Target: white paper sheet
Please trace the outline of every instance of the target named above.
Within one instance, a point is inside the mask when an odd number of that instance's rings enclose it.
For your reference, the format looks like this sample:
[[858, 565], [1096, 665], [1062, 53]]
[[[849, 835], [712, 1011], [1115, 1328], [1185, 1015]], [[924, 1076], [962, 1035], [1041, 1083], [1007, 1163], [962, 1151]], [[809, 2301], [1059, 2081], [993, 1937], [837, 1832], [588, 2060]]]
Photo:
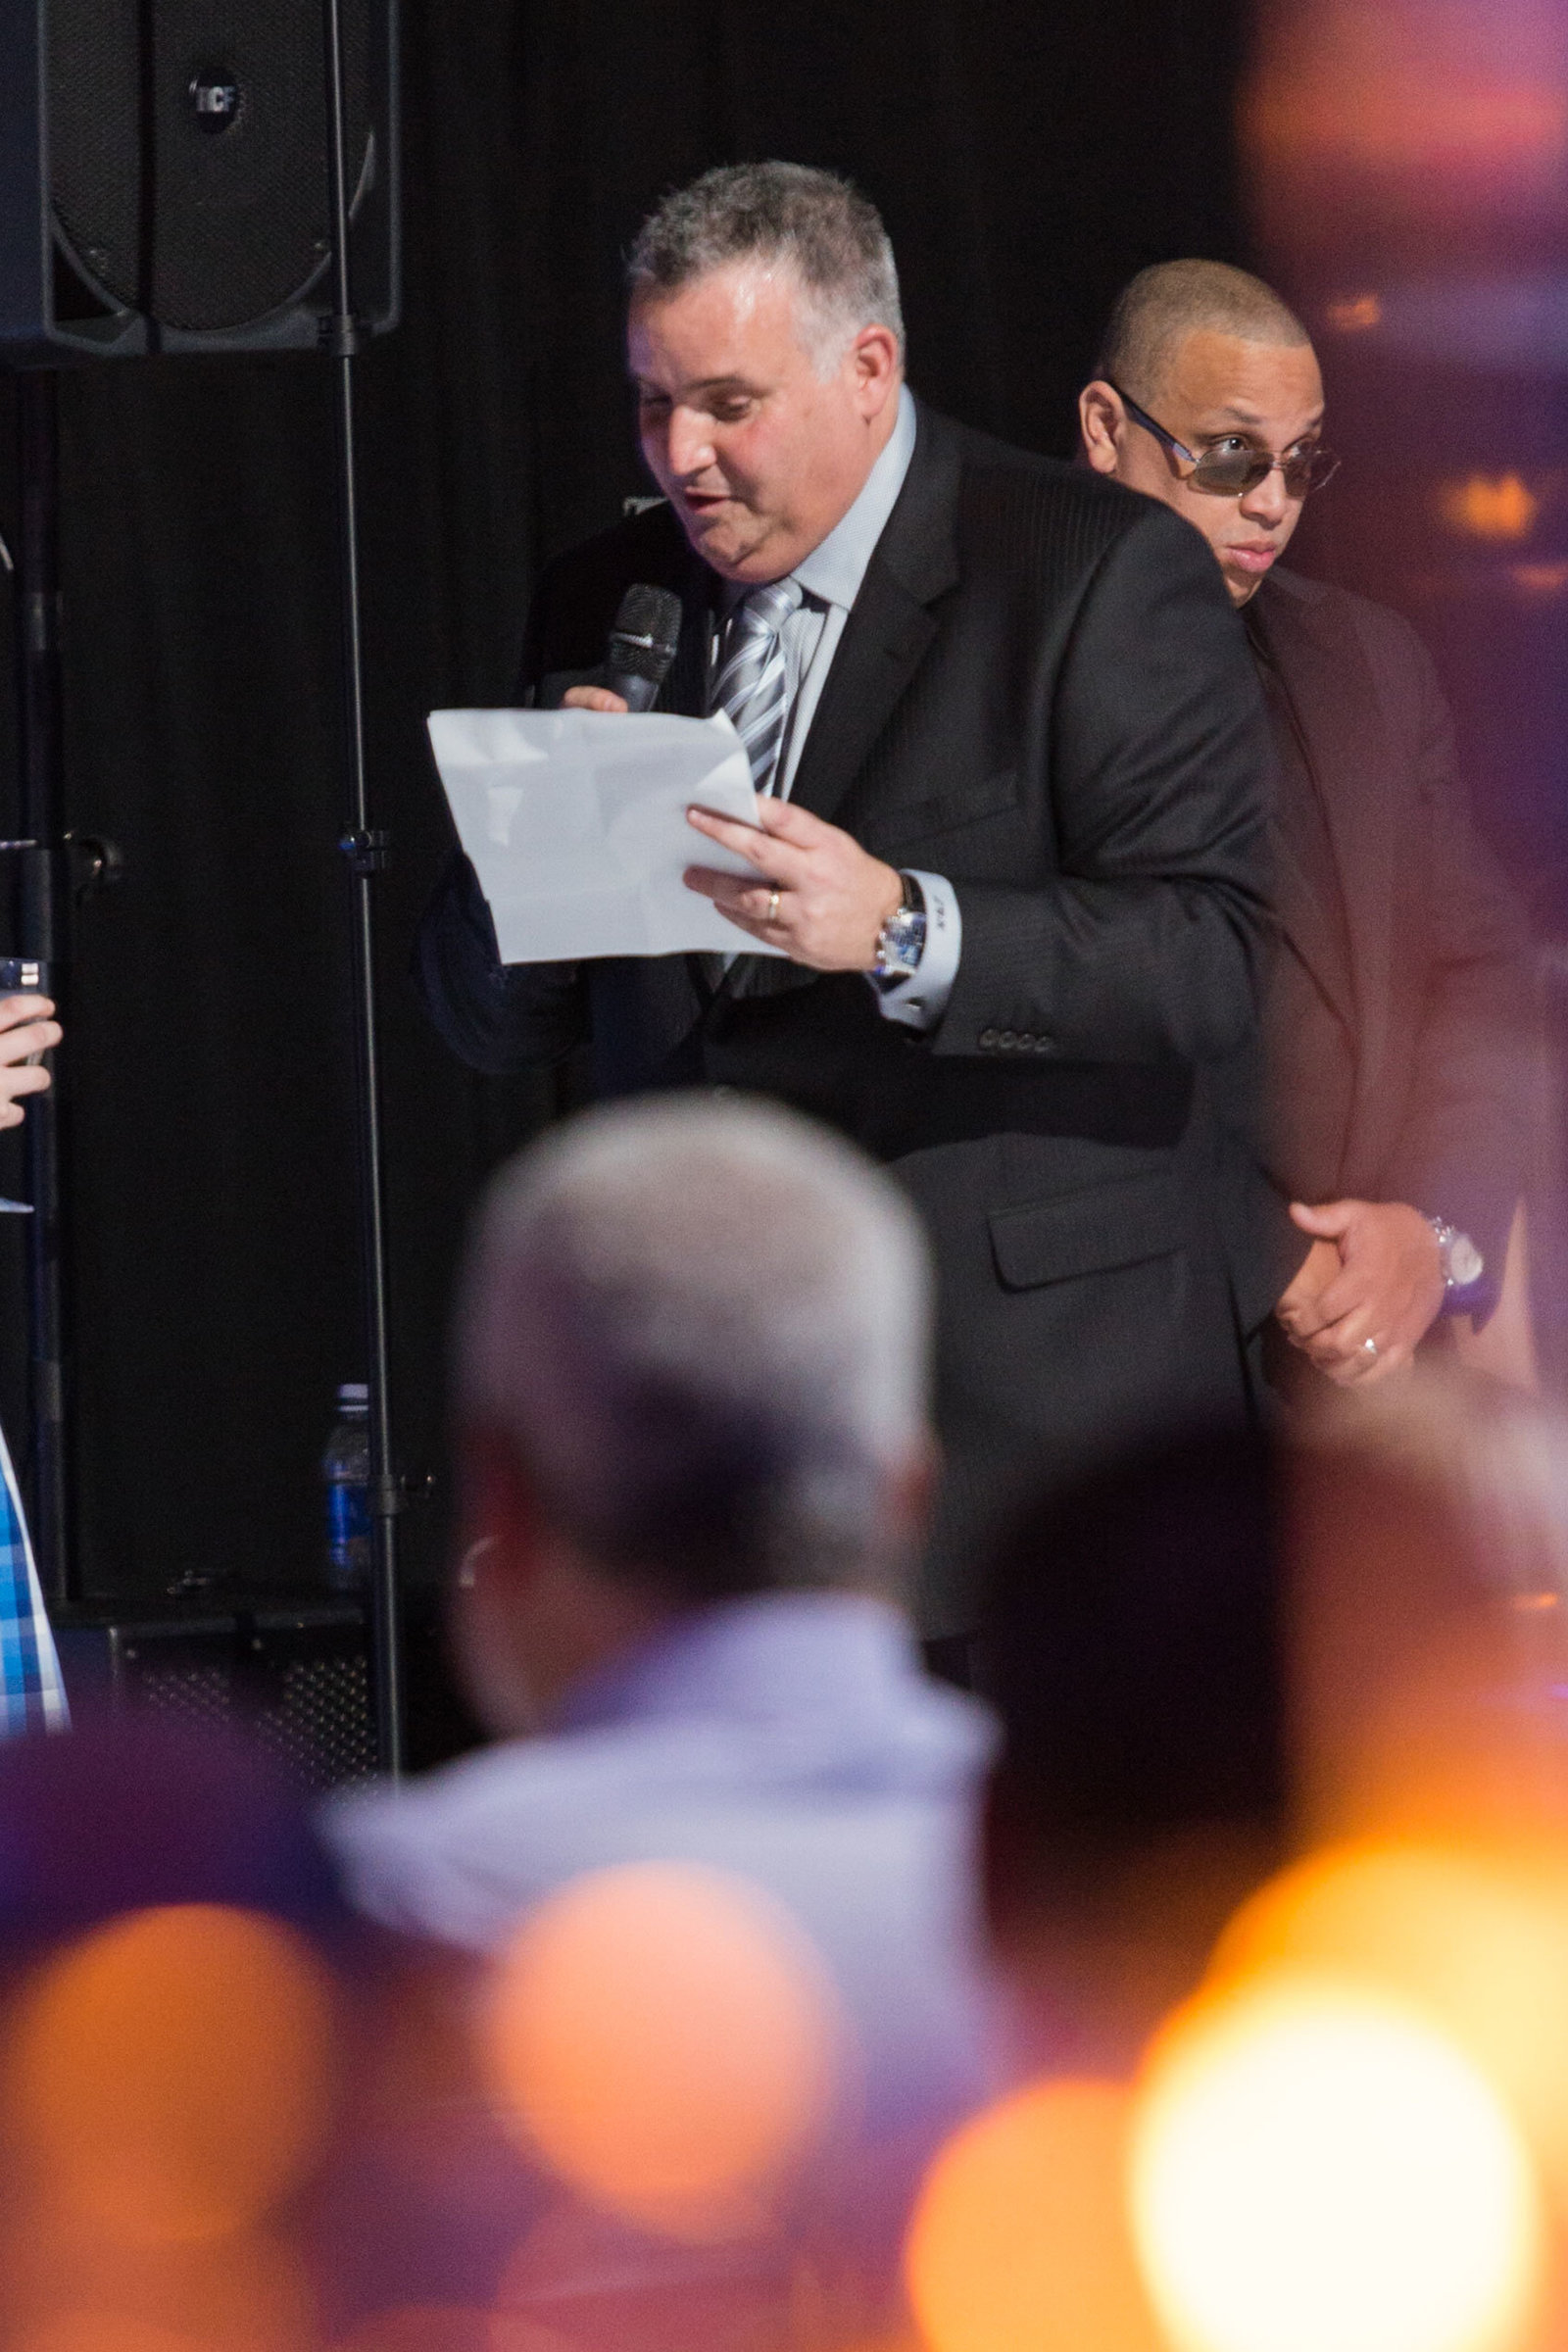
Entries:
[[739, 873], [752, 870], [694, 831], [685, 818], [692, 804], [755, 824], [756, 801], [748, 760], [727, 716], [704, 720], [662, 713], [613, 714], [580, 710], [448, 710], [429, 714], [430, 742], [459, 835], [490, 906], [504, 962], [675, 954], [693, 951], [767, 953], [681, 881], [683, 870], [694, 863]]

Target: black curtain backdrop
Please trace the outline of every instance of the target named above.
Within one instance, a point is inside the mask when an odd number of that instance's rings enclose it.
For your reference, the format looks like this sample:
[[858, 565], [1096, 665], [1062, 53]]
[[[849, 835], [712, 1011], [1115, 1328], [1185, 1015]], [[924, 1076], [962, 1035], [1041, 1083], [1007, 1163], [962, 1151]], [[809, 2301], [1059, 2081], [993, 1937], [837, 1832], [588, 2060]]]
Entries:
[[[721, 161], [776, 155], [849, 170], [883, 208], [902, 264], [916, 388], [971, 423], [1062, 455], [1072, 446], [1072, 402], [1108, 299], [1135, 267], [1185, 252], [1242, 260], [1231, 135], [1242, 1], [786, 0], [749, 12], [688, 0], [659, 10], [601, 0], [405, 0], [406, 320], [362, 366], [371, 794], [397, 853], [379, 896], [398, 1435], [406, 1467], [443, 1473], [444, 1351], [450, 1279], [469, 1204], [490, 1166], [556, 1107], [554, 1080], [483, 1081], [453, 1064], [426, 1029], [406, 975], [411, 934], [448, 837], [420, 728], [431, 706], [506, 700], [531, 581], [541, 559], [616, 516], [622, 496], [642, 488], [621, 369], [619, 254], [660, 192]], [[229, 1571], [249, 1585], [308, 1580], [319, 1553], [318, 1458], [338, 1380], [363, 1376], [336, 765], [338, 674], [328, 379], [318, 362], [299, 357], [106, 364], [62, 377], [69, 817], [122, 844], [127, 878], [79, 916], [61, 1082], [69, 1121], [80, 1573], [86, 1593], [140, 1598], [190, 1572]], [[0, 1224], [9, 1428], [22, 1435], [20, 1256], [15, 1219]], [[432, 1574], [443, 1542], [441, 1502], [406, 1522], [411, 1571]], [[0, 747], [0, 823], [10, 829], [11, 733]], [[10, 1137], [0, 1149], [0, 1192], [18, 1190], [21, 1161]], [[13, 447], [13, 387], [0, 380], [0, 452]]]

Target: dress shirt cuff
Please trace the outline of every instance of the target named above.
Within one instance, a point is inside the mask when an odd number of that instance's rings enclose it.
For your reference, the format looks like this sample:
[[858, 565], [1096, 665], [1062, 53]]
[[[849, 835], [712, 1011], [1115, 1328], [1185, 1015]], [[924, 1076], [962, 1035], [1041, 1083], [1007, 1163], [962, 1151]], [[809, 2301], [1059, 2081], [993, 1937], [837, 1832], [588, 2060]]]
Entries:
[[958, 968], [961, 946], [961, 918], [956, 891], [944, 876], [906, 868], [921, 890], [926, 915], [926, 935], [919, 964], [913, 972], [889, 981], [872, 981], [879, 1010], [887, 1018], [923, 1033], [935, 1027], [946, 1010]]

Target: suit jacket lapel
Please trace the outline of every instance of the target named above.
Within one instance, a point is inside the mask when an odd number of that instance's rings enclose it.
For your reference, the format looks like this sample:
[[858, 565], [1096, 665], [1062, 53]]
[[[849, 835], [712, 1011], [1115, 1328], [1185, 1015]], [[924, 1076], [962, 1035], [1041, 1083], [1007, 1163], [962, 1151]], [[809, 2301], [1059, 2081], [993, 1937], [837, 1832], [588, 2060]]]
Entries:
[[[1298, 737], [1316, 780], [1345, 912], [1351, 970], [1345, 969], [1344, 950], [1307, 875], [1277, 828], [1273, 852], [1284, 859], [1278, 900], [1287, 914], [1286, 935], [1361, 1049], [1367, 1045], [1361, 1010], [1376, 976], [1366, 963], [1369, 925], [1366, 921], [1366, 852], [1358, 816], [1371, 796], [1360, 789], [1366, 730], [1375, 723], [1369, 676], [1364, 700], [1359, 678], [1347, 674], [1341, 649], [1326, 647], [1312, 626], [1312, 607], [1293, 581], [1268, 585], [1249, 612], [1249, 625], [1260, 636], [1296, 715]], [[1387, 892], [1387, 879], [1378, 871], [1372, 893]]]
[[1280, 918], [1285, 952], [1298, 956], [1353, 1039], [1358, 1031], [1353, 984], [1332, 923], [1311, 879], [1284, 829], [1276, 825], [1270, 830], [1269, 851], [1273, 868], [1273, 897]]
[[1396, 849], [1393, 801], [1388, 789], [1389, 758], [1382, 714], [1370, 669], [1355, 641], [1340, 631], [1331, 636], [1318, 625], [1316, 608], [1297, 581], [1272, 583], [1259, 599], [1259, 620], [1266, 624], [1268, 646], [1289, 693], [1312, 758], [1341, 884], [1350, 950], [1358, 1099], [1376, 1089], [1386, 1048], [1389, 1016]]
[[[959, 470], [956, 445], [948, 429], [917, 403], [917, 436], [907, 474], [849, 615], [796, 772], [790, 799], [827, 821], [832, 818], [934, 636], [937, 624], [925, 608], [956, 580], [956, 516]], [[717, 995], [739, 997], [771, 994], [811, 983], [818, 975], [776, 958], [743, 954], [714, 987]]]
[[906, 480], [850, 613], [796, 773], [791, 799], [827, 820], [832, 817], [926, 651], [937, 626], [926, 608], [956, 580], [956, 513], [959, 475], [957, 450], [948, 431], [922, 406], [917, 409], [917, 436]]

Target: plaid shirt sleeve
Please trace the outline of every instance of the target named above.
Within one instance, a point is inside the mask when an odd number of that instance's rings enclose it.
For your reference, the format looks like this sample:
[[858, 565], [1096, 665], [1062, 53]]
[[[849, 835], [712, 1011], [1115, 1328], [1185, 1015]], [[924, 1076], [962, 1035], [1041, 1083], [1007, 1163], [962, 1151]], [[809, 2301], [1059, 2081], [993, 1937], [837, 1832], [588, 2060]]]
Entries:
[[0, 1740], [39, 1729], [58, 1730], [69, 1728], [69, 1709], [56, 1647], [46, 1613], [11, 1455], [0, 1430]]

